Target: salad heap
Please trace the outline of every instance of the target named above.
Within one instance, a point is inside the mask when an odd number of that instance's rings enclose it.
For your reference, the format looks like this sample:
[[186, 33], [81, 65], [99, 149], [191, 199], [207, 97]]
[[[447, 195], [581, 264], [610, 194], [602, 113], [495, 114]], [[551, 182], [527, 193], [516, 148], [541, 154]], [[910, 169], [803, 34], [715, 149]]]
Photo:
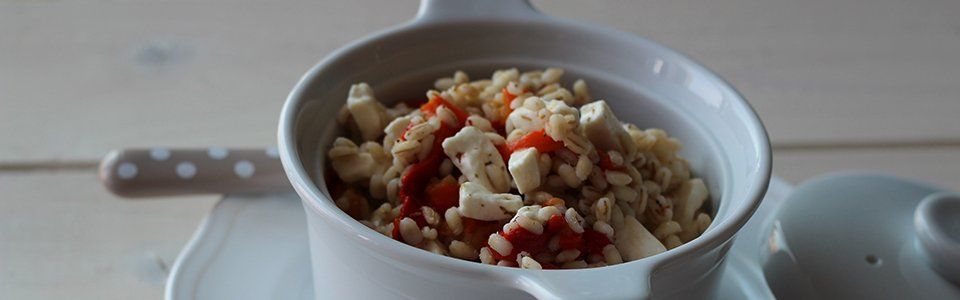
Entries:
[[471, 81], [465, 72], [458, 71], [451, 77], [438, 79], [426, 95], [426, 101], [402, 102], [389, 108], [377, 100], [372, 89], [366, 82], [353, 85], [337, 121], [344, 127], [345, 136], [336, 139], [328, 151], [328, 185], [338, 207], [368, 227], [404, 243], [433, 253], [489, 264], [534, 269], [578, 268], [605, 266], [644, 258], [676, 247], [701, 235], [711, 222], [708, 190], [702, 180], [691, 175], [688, 162], [678, 154], [682, 144], [661, 129], [644, 129], [619, 121], [606, 101], [592, 99], [584, 80], [575, 80], [569, 90], [560, 83], [565, 71], [556, 67], [522, 73], [514, 68], [496, 71], [490, 79]]

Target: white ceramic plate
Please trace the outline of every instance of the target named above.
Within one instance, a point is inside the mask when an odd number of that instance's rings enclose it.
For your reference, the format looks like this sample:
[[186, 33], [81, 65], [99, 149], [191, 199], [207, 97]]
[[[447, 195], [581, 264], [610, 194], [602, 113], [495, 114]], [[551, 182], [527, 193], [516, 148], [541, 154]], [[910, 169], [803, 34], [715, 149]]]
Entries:
[[166, 299], [313, 299], [312, 281], [304, 211], [299, 199], [294, 193], [261, 195], [227, 195], [218, 203], [200, 225], [193, 237], [178, 256], [167, 282]]
[[[178, 256], [167, 282], [166, 300], [223, 299], [313, 299], [312, 278], [310, 270], [309, 253], [304, 212], [299, 198], [293, 193], [262, 195], [226, 195], [214, 208], [198, 228], [192, 239]], [[774, 299], [751, 252], [759, 245], [761, 219], [786, 197], [794, 187], [775, 177], [771, 182], [767, 195], [757, 212], [740, 233], [728, 256], [720, 293], [722, 299]]]

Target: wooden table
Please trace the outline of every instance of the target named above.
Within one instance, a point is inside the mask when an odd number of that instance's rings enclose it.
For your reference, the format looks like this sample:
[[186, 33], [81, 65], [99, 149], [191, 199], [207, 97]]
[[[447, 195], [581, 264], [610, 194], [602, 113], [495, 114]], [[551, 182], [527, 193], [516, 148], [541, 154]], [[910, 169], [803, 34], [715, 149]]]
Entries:
[[[280, 103], [301, 74], [323, 56], [344, 43], [413, 16], [417, 5], [414, 1], [201, 2], [197, 1], [46, 1], [0, 0], [0, 140], [0, 246], [0, 299], [155, 299], [161, 297], [164, 279], [175, 256], [217, 197], [210, 196], [126, 202], [110, 195], [98, 184], [95, 165], [108, 149], [137, 146], [272, 146]], [[795, 183], [832, 170], [876, 170], [924, 180], [960, 190], [960, 0], [860, 0], [574, 1], [533, 1], [547, 14], [599, 23], [647, 37], [684, 52], [726, 77], [751, 101], [768, 127], [775, 149], [775, 173]]]

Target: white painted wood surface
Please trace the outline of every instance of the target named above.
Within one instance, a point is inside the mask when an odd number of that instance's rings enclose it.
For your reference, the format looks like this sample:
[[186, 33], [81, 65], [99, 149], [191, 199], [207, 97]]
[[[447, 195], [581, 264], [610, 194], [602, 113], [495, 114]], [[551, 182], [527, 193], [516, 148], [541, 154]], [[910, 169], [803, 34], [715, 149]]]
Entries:
[[217, 196], [127, 201], [113, 196], [100, 186], [95, 170], [19, 173], [0, 173], [0, 292], [0, 299], [161, 299], [166, 275], [180, 249], [187, 241], [205, 213], [209, 211]]
[[[93, 160], [110, 148], [137, 145], [194, 146], [198, 145], [255, 146], [274, 143], [275, 122], [281, 101], [302, 73], [327, 53], [350, 40], [410, 18], [416, 10], [415, 1], [185, 2], [16, 1], [0, 4], [0, 119], [5, 123], [0, 129], [0, 162]], [[777, 146], [866, 143], [885, 144], [904, 142], [960, 145], [960, 60], [960, 0], [900, 1], [689, 0], [683, 1], [535, 1], [545, 13], [608, 25], [652, 38], [693, 56], [729, 79], [758, 108]]]
[[778, 151], [774, 153], [774, 173], [795, 184], [816, 176], [831, 172], [880, 172], [926, 182], [941, 187], [953, 190], [960, 191], [960, 147], [916, 147], [893, 148], [885, 148], [872, 148]]
[[[355, 38], [413, 17], [416, 1], [132, 1], [40, 1], [0, 0], [0, 140], [0, 246], [0, 299], [155, 299], [161, 297], [164, 272], [216, 198], [212, 196], [130, 202], [111, 197], [96, 181], [94, 162], [111, 148], [138, 146], [264, 146], [273, 144], [279, 106], [289, 89], [307, 68], [335, 48]], [[960, 0], [856, 0], [580, 1], [533, 1], [545, 13], [601, 24], [642, 35], [687, 53], [729, 79], [754, 104], [767, 126], [776, 146], [774, 172], [795, 183], [828, 171], [854, 169], [880, 171], [917, 178], [960, 191]]]

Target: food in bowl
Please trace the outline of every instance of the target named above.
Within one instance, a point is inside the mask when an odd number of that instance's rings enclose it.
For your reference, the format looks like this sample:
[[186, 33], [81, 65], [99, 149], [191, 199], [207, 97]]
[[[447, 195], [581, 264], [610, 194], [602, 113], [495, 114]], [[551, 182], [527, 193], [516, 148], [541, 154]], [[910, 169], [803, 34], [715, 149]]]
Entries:
[[346, 136], [336, 138], [327, 154], [332, 176], [327, 176], [329, 189], [338, 207], [367, 226], [396, 240], [434, 253], [487, 264], [535, 269], [600, 267], [640, 259], [675, 248], [701, 235], [711, 223], [709, 195], [703, 180], [692, 175], [688, 162], [678, 154], [682, 144], [661, 129], [643, 129], [620, 121], [604, 100], [593, 100], [583, 79], [574, 81], [569, 89], [560, 84], [565, 70], [557, 68], [524, 72], [514, 68], [496, 71], [490, 79], [471, 81], [464, 71], [436, 80], [424, 103], [401, 103], [388, 108], [376, 99], [373, 89], [363, 82], [352, 86], [337, 121], [344, 127]]

